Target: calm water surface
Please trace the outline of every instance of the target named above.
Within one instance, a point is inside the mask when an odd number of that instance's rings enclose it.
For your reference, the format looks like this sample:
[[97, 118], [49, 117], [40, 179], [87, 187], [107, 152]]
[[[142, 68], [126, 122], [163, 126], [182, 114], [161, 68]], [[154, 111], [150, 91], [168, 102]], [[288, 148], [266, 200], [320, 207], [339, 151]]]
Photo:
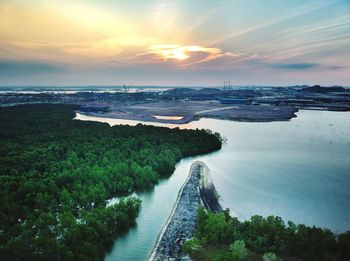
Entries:
[[[204, 128], [219, 132], [228, 139], [221, 151], [203, 156], [184, 159], [177, 164], [175, 172], [169, 179], [162, 181], [150, 192], [138, 194], [143, 201], [141, 213], [137, 220], [138, 225], [127, 234], [117, 240], [110, 254], [106, 256], [106, 261], [117, 260], [146, 260], [156, 240], [158, 234], [170, 213], [178, 192], [186, 177], [191, 163], [198, 159], [204, 161], [212, 171], [213, 179], [221, 198], [223, 206], [230, 208], [231, 212], [241, 220], [249, 219], [251, 215], [258, 214], [265, 216], [273, 214], [294, 222], [329, 228], [336, 232], [342, 232], [350, 228], [350, 113], [318, 111], [300, 111], [297, 118], [287, 122], [255, 123], [248, 123], [209, 119], [203, 119], [178, 127], [185, 128]], [[138, 122], [92, 117], [77, 114], [77, 119], [86, 120], [96, 120], [112, 124], [127, 124], [134, 125]], [[165, 124], [155, 124], [161, 126]]]

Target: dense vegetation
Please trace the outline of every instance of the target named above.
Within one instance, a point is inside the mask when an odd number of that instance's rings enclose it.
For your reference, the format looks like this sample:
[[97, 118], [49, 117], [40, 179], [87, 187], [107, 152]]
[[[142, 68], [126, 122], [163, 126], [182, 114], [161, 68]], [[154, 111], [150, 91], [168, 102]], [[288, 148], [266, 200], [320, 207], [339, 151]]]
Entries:
[[196, 230], [195, 238], [184, 243], [184, 249], [194, 260], [209, 261], [219, 261], [260, 260], [268, 261], [287, 260], [300, 260], [311, 261], [336, 260], [343, 261], [350, 260], [350, 231], [336, 237], [331, 231], [314, 227], [310, 227], [303, 225], [296, 225], [289, 221], [287, 226], [280, 217], [270, 216], [266, 218], [259, 216], [254, 216], [248, 221], [241, 222], [229, 215], [229, 211], [227, 210], [219, 214], [215, 214], [199, 208], [198, 215], [198, 222]]
[[135, 127], [125, 126], [117, 126], [111, 127], [107, 124], [93, 122], [73, 121], [75, 107], [66, 105], [25, 105], [0, 109], [0, 260], [98, 260], [103, 259], [106, 249], [111, 246], [114, 238], [133, 224], [138, 213], [141, 203], [138, 199], [131, 197], [111, 206], [106, 205], [108, 199], [118, 195], [126, 195], [137, 189], [145, 189], [155, 184], [161, 176], [169, 175], [173, 172], [176, 162], [185, 156], [196, 155], [213, 151], [222, 147], [219, 137], [200, 130], [180, 130], [139, 125]]

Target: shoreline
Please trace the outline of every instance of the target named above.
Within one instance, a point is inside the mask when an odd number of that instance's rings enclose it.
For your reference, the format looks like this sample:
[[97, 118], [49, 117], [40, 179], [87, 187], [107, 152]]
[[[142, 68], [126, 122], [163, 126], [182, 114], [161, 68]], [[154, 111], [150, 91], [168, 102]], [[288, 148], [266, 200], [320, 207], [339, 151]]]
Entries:
[[261, 105], [252, 105], [242, 104], [232, 105], [222, 104], [216, 101], [160, 101], [158, 102], [133, 104], [131, 105], [107, 106], [102, 107], [92, 105], [87, 107], [82, 106], [79, 111], [85, 115], [117, 119], [132, 120], [136, 121], [169, 124], [186, 124], [203, 118], [224, 119], [235, 121], [258, 122], [285, 121], [296, 117], [297, 109], [291, 106]]
[[210, 211], [215, 213], [219, 213], [223, 212], [223, 208], [219, 202], [219, 195], [215, 187], [210, 174], [210, 170], [207, 165], [203, 163], [202, 166], [202, 171], [200, 172], [199, 189], [201, 200], [202, 206], [206, 209]]
[[196, 221], [197, 223], [197, 211], [201, 205], [202, 206], [209, 210], [218, 213], [223, 211], [216, 197], [212, 199], [212, 195], [217, 194], [214, 186], [212, 182], [210, 182], [209, 169], [202, 161], [195, 161], [191, 166], [189, 174], [186, 180], [180, 189], [175, 203], [173, 208], [157, 239], [156, 243], [149, 256], [149, 261], [174, 260], [191, 260], [189, 257], [182, 254], [182, 243], [194, 236]]
[[195, 121], [199, 120], [200, 118], [195, 117], [191, 117], [185, 116], [181, 119], [177, 120], [164, 120], [158, 119], [154, 117], [139, 116], [139, 117], [128, 115], [121, 115], [115, 116], [110, 114], [97, 112], [82, 112], [81, 110], [77, 110], [76, 113], [87, 116], [98, 117], [110, 119], [120, 120], [133, 121], [156, 123], [169, 124], [180, 125], [189, 123]]
[[191, 123], [199, 120], [203, 118], [222, 120], [227, 120], [239, 122], [248, 122], [257, 123], [262, 122], [262, 123], [266, 122], [270, 122], [289, 121], [297, 116], [294, 111], [293, 116], [287, 117], [270, 117], [260, 118], [234, 117], [224, 116], [202, 115], [185, 116], [181, 119], [177, 120], [166, 120], [158, 119], [154, 117], [137, 117], [129, 115], [125, 115], [123, 116], [119, 115], [115, 116], [110, 114], [103, 113], [89, 112], [83, 112], [79, 110], [75, 112], [85, 116], [99, 117], [109, 119], [121, 120], [130, 121], [139, 121], [142, 125], [142, 122], [149, 123], [171, 124], [176, 125], [183, 125]]

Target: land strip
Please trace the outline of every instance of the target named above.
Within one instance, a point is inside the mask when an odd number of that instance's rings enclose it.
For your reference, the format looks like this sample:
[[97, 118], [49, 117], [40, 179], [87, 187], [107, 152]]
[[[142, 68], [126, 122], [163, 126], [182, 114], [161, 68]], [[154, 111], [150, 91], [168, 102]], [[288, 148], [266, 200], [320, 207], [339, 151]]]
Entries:
[[276, 106], [272, 105], [268, 106], [262, 105], [242, 105], [228, 106], [215, 101], [167, 101], [165, 102], [158, 102], [142, 104], [137, 104], [122, 106], [110, 106], [108, 111], [99, 111], [101, 107], [82, 107], [80, 113], [92, 116], [120, 119], [141, 121], [178, 124], [185, 124], [200, 118], [210, 118], [225, 119], [239, 121], [257, 122], [280, 121], [291, 120], [295, 115], [296, 109], [290, 106]]
[[203, 162], [197, 161], [191, 165], [191, 167], [189, 175], [179, 192], [176, 202], [172, 211], [159, 236], [150, 256], [149, 261], [178, 260], [190, 260], [189, 256], [184, 256], [182, 252], [182, 246], [183, 242], [193, 237], [197, 220], [197, 211], [200, 206], [203, 206], [217, 213], [223, 211], [220, 205], [217, 201], [217, 197], [213, 197], [213, 195], [217, 195], [215, 188], [209, 176], [209, 169]]

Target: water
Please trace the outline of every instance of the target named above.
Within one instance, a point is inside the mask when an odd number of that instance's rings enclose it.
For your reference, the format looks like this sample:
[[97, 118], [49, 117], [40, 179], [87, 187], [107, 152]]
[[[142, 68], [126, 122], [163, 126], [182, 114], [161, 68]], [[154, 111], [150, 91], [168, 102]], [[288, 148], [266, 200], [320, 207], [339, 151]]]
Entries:
[[142, 200], [142, 209], [138, 218], [137, 219], [137, 227], [133, 228], [124, 236], [117, 240], [112, 250], [112, 252], [107, 255], [105, 260], [113, 261], [116, 260], [146, 260], [150, 252], [154, 245], [158, 235], [162, 227], [169, 215], [176, 200], [177, 194], [184, 182], [190, 169], [189, 167], [193, 159], [184, 159], [178, 163], [176, 170], [170, 178], [162, 181], [151, 191], [143, 193], [139, 193], [137, 196]]
[[[211, 169], [215, 185], [221, 197], [221, 202], [224, 207], [229, 207], [232, 214], [242, 220], [249, 219], [251, 215], [258, 214], [265, 216], [273, 214], [282, 217], [285, 221], [290, 220], [296, 223], [326, 227], [338, 233], [350, 229], [350, 114], [345, 112], [309, 111], [300, 111], [297, 118], [287, 122], [255, 123], [236, 122], [223, 120], [205, 119], [179, 126], [183, 128], [204, 128], [217, 131], [227, 138], [227, 142], [220, 151], [207, 155], [183, 160], [177, 164], [175, 172], [170, 178], [159, 183], [152, 192], [144, 193], [139, 195], [143, 202], [141, 213], [137, 220], [138, 226], [127, 234], [116, 241], [111, 253], [106, 256], [106, 260], [145, 260], [154, 244], [161, 228], [169, 214], [174, 203], [179, 189], [186, 177], [191, 163], [197, 159], [205, 162]], [[77, 119], [106, 121], [113, 125], [124, 121], [101, 118], [94, 119], [79, 114]], [[168, 128], [177, 126], [167, 124]], [[128, 121], [133, 124], [138, 122]]]

